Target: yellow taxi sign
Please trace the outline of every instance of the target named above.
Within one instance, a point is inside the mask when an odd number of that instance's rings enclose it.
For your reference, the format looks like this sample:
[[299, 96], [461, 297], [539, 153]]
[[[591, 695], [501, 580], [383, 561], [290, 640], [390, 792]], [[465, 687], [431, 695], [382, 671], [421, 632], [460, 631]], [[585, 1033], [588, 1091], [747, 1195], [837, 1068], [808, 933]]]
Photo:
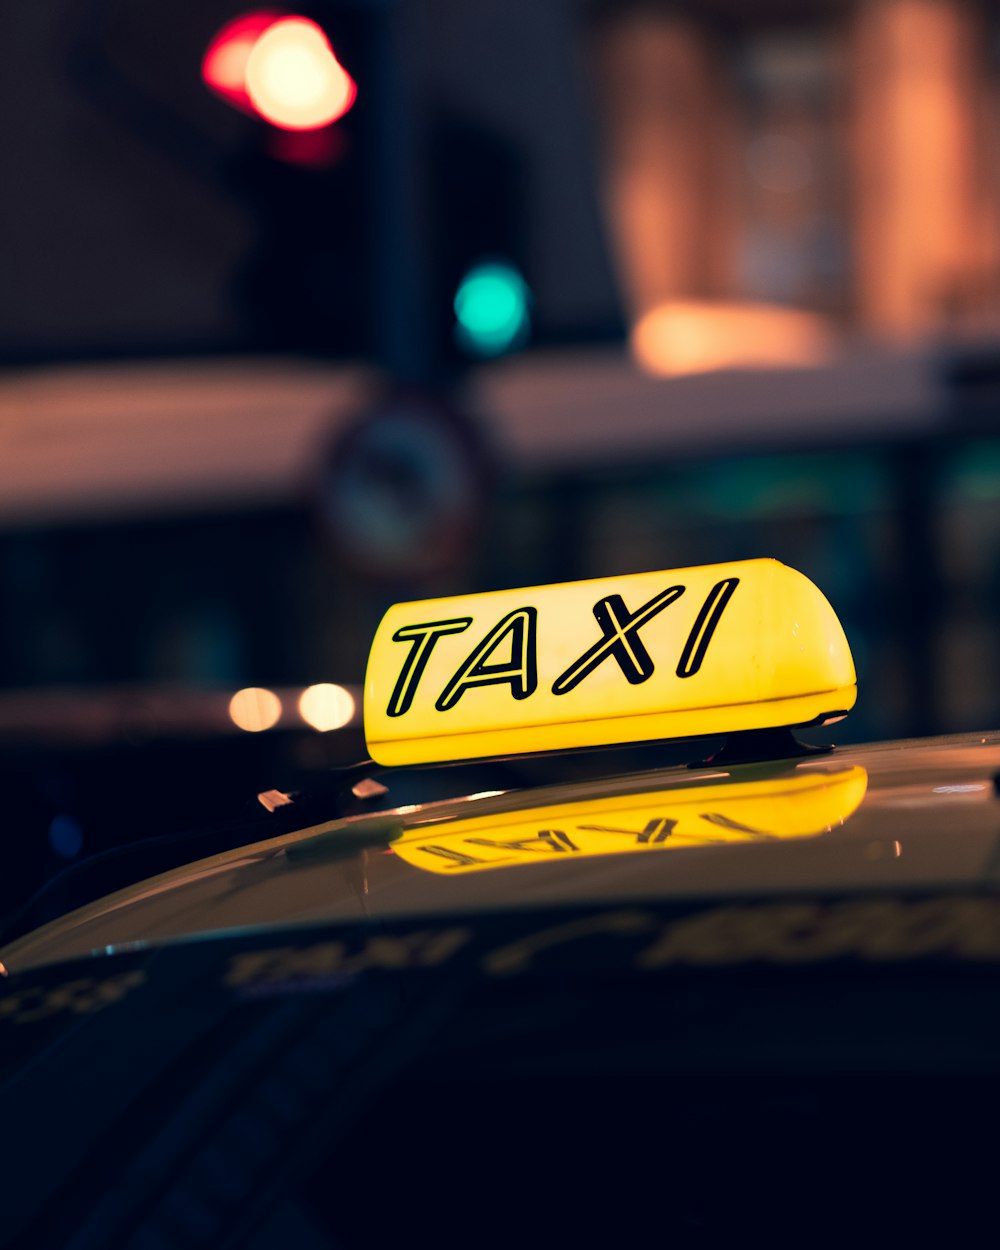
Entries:
[[764, 559], [393, 605], [383, 617], [373, 641], [365, 681], [363, 718], [371, 758], [384, 765], [425, 763], [806, 724], [844, 715], [856, 702], [856, 673], [843, 629], [827, 600], [806, 577], [776, 561]]
[[682, 848], [728, 843], [745, 844], [815, 837], [845, 823], [863, 801], [867, 788], [867, 771], [861, 766], [829, 763], [777, 777], [755, 778], [745, 781], [698, 779], [660, 790], [558, 803], [407, 829], [391, 845], [396, 855], [414, 866], [436, 874], [453, 875], [528, 864], [625, 853], [649, 854]]

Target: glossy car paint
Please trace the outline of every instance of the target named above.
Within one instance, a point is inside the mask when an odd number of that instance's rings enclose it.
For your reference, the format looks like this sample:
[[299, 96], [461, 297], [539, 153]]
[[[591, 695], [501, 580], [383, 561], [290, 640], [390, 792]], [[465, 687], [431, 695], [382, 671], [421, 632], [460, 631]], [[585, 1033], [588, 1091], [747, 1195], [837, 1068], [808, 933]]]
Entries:
[[[375, 922], [410, 917], [468, 916], [650, 901], [757, 899], [872, 893], [899, 895], [996, 887], [1000, 880], [1000, 804], [994, 782], [1000, 771], [1000, 733], [844, 748], [800, 760], [724, 767], [674, 768], [525, 791], [487, 794], [331, 821], [195, 863], [128, 888], [49, 924], [0, 950], [0, 958], [11, 974], [64, 960], [248, 929]], [[711, 793], [711, 814], [726, 816], [726, 790], [743, 797], [759, 787], [756, 823], [745, 819], [706, 828], [706, 841], [652, 841], [635, 854], [635, 841], [620, 853], [525, 853], [482, 871], [431, 871], [415, 865], [412, 845], [447, 845], [448, 834], [483, 819], [497, 830], [509, 824], [523, 839], [525, 811], [547, 827], [546, 814], [571, 812], [578, 824], [588, 824], [586, 813], [633, 807], [636, 834], [653, 808], [667, 818], [681, 810], [699, 784]], [[784, 795], [797, 779], [825, 776], [856, 779], [842, 809], [824, 808], [825, 827], [795, 829], [785, 816], [784, 832], [767, 827], [768, 795]], [[858, 804], [856, 777], [865, 774], [864, 796]]]

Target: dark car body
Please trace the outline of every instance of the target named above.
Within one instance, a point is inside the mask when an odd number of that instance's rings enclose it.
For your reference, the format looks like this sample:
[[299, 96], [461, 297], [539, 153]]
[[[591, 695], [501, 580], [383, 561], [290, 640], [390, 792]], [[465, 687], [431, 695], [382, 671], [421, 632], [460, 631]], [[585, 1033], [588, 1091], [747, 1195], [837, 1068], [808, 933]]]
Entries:
[[8, 974], [0, 995], [0, 1110], [8, 1152], [1, 1230], [13, 1245], [380, 1246], [411, 1239], [439, 1244], [708, 1244], [752, 1234], [782, 1241], [927, 1233], [978, 1235], [990, 1227], [1000, 1082], [999, 734], [849, 748], [791, 759], [601, 774], [601, 755], [590, 757], [589, 779], [392, 807], [311, 825], [170, 871], [88, 905], [14, 941], [0, 953]]

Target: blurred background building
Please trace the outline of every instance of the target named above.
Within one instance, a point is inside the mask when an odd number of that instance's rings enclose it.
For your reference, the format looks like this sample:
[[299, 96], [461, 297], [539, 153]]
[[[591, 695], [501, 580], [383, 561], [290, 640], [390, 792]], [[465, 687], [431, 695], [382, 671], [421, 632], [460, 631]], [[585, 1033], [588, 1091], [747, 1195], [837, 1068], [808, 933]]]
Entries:
[[860, 698], [840, 740], [996, 727], [1000, 697], [1000, 6], [968, 0], [659, 3], [655, 0], [333, 0], [266, 12], [225, 0], [38, 0], [4, 8], [0, 157], [0, 769], [9, 798], [3, 906], [78, 854], [230, 814], [262, 788], [309, 776], [362, 751], [356, 696], [374, 623], [393, 599], [770, 555], [799, 568], [825, 589], [843, 619], [858, 662]]

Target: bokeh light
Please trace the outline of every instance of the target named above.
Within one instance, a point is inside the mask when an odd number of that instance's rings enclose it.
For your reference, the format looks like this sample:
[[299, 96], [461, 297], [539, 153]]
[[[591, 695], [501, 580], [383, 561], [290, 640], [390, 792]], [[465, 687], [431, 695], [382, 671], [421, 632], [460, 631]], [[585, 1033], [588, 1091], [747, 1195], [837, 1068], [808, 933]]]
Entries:
[[279, 14], [269, 11], [260, 11], [242, 15], [225, 24], [218, 32], [208, 47], [202, 62], [202, 77], [205, 84], [232, 105], [250, 112], [254, 112], [246, 88], [246, 68], [252, 50], [260, 36], [279, 19]]
[[303, 720], [317, 730], [324, 732], [340, 728], [348, 724], [355, 714], [355, 700], [349, 691], [338, 685], [330, 683], [321, 683], [307, 687], [299, 697], [298, 708]]
[[76, 858], [82, 849], [83, 843], [83, 832], [78, 822], [70, 816], [65, 814], [57, 814], [51, 821], [48, 832], [49, 842], [52, 848], [61, 858], [70, 859]]
[[510, 264], [503, 262], [490, 262], [474, 266], [462, 280], [454, 298], [454, 309], [457, 320], [456, 335], [461, 346], [480, 355], [497, 355], [525, 341], [529, 326], [530, 291], [521, 274]]
[[291, 130], [310, 130], [329, 125], [349, 110], [356, 96], [356, 87], [351, 77], [339, 63], [325, 34], [316, 23], [302, 17], [290, 17], [272, 23], [255, 41], [246, 62], [245, 75], [246, 90], [254, 107], [264, 119], [279, 127]]
[[279, 721], [282, 711], [281, 701], [274, 692], [265, 688], [245, 688], [236, 692], [232, 697], [229, 704], [229, 715], [234, 724], [239, 728], [248, 732], [260, 732], [271, 728]]
[[630, 339], [633, 356], [643, 370], [654, 375], [667, 376], [731, 368], [773, 368], [808, 367], [825, 363], [833, 353], [832, 336], [820, 316], [798, 310], [762, 304], [674, 300], [658, 305], [639, 318], [632, 329]]

